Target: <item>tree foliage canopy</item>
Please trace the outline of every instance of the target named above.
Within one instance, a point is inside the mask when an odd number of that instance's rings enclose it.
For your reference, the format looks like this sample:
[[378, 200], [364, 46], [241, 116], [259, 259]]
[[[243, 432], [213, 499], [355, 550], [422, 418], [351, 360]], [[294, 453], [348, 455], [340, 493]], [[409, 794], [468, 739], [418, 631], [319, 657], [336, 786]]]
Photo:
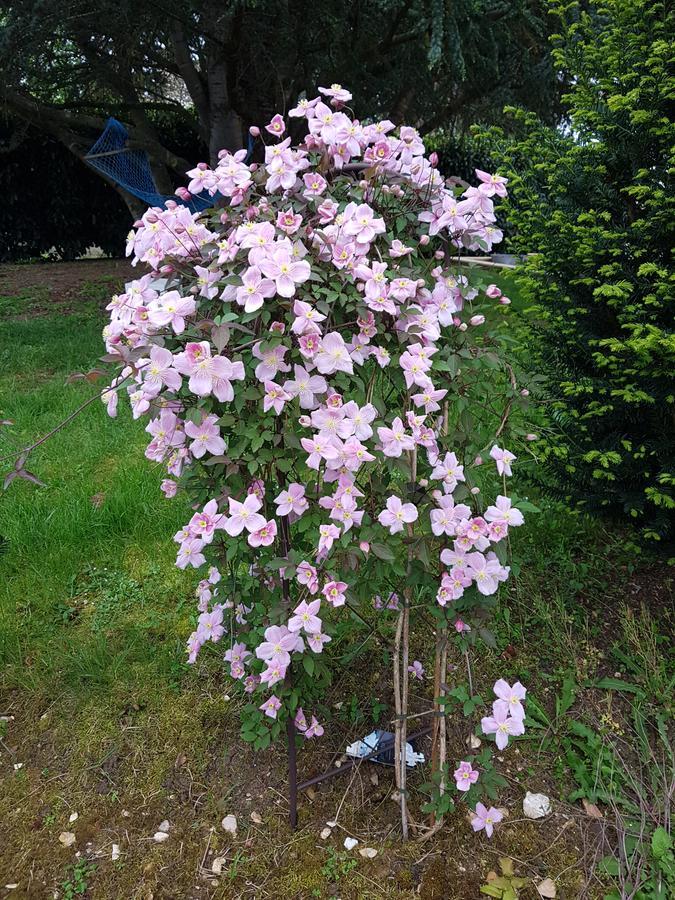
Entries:
[[183, 173], [188, 162], [164, 143], [152, 116], [158, 111], [194, 111], [203, 145], [213, 163], [220, 148], [239, 149], [248, 124], [268, 121], [273, 113], [289, 108], [305, 85], [332, 83], [338, 76], [367, 99], [365, 115], [386, 115], [399, 123], [404, 117], [424, 132], [440, 125], [460, 127], [471, 120], [496, 121], [505, 102], [520, 102], [549, 118], [555, 114], [555, 83], [547, 45], [547, 22], [539, 0], [368, 0], [288, 0], [279, 3], [266, 0], [105, 0], [93, 5], [87, 0], [13, 0], [0, 15], [0, 64], [4, 73], [0, 95], [11, 112], [57, 138], [81, 157], [110, 113], [128, 123], [133, 141], [148, 151], [160, 191], [171, 192], [171, 170]]

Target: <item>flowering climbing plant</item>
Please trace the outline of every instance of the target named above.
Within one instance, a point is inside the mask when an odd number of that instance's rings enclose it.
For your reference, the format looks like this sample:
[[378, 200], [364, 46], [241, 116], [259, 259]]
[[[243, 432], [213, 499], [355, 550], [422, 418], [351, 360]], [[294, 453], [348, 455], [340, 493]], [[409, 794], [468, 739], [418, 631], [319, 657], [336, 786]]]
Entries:
[[[408, 661], [410, 613], [434, 646], [435, 633], [446, 634], [464, 653], [478, 640], [492, 640], [487, 627], [500, 585], [509, 578], [508, 533], [524, 521], [506, 486], [516, 456], [503, 445], [512, 436], [508, 413], [525, 399], [502, 349], [509, 299], [461, 260], [470, 251], [487, 251], [503, 237], [495, 222], [494, 199], [507, 195], [505, 179], [478, 170], [476, 187], [443, 177], [416, 130], [387, 121], [361, 122], [350, 113], [350, 93], [336, 84], [253, 132], [260, 162], [248, 162], [246, 151], [221, 153], [215, 169], [201, 163], [189, 173], [189, 186], [177, 192], [184, 202], [197, 192], [213, 195], [213, 209], [198, 214], [175, 202], [148, 210], [129, 235], [127, 253], [150, 270], [112, 299], [104, 335], [108, 356], [120, 369], [102, 398], [114, 417], [120, 393], [127, 393], [134, 417], [148, 418], [146, 457], [167, 468], [162, 488], [167, 497], [186, 491], [195, 512], [176, 535], [177, 567], [198, 569], [196, 627], [187, 640], [188, 661], [193, 664], [206, 645], [220, 645], [230, 677], [250, 699], [243, 713], [243, 736], [257, 748], [264, 748], [289, 725], [307, 740], [324, 733], [315, 712], [349, 647], [380, 615], [398, 614], [397, 723], [406, 720], [408, 676], [422, 677], [422, 663]], [[522, 731], [522, 692], [502, 683], [492, 717], [483, 718], [483, 732], [495, 734], [499, 748]], [[454, 774], [458, 791], [471, 790], [479, 775], [465, 759]], [[445, 691], [445, 668], [436, 678], [435, 695]], [[496, 817], [485, 814], [482, 826], [489, 832]]]

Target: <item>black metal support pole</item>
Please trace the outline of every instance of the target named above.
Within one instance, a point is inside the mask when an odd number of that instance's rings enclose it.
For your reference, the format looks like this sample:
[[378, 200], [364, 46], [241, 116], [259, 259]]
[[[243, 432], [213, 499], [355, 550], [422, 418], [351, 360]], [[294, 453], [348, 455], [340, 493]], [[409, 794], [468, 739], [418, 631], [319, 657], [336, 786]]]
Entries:
[[296, 739], [296, 730], [293, 717], [289, 714], [287, 722], [288, 761], [289, 773], [289, 808], [290, 806], [289, 819], [291, 829], [295, 830], [297, 826], [297, 799], [298, 793], [297, 778]]

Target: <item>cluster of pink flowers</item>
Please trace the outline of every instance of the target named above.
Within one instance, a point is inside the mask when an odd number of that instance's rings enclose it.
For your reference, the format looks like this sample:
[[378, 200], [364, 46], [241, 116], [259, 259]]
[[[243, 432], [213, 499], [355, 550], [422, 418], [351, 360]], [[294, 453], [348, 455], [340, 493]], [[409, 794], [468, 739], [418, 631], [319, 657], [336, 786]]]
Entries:
[[[481, 595], [493, 595], [510, 573], [492, 550], [524, 517], [502, 494], [479, 515], [452, 496], [466, 481], [465, 465], [444, 441], [443, 409], [448, 393], [447, 367], [433, 367], [448, 337], [483, 326], [486, 317], [474, 309], [482, 294], [451, 266], [453, 251], [487, 249], [500, 240], [492, 198], [506, 196], [505, 179], [477, 170], [478, 186], [459, 189], [446, 182], [415, 129], [385, 121], [361, 123], [345, 109], [352, 94], [335, 84], [312, 100], [302, 100], [287, 115], [306, 124], [305, 141], [293, 147], [284, 117], [276, 114], [267, 125], [263, 161], [247, 164], [245, 152], [220, 152], [217, 166], [197, 165], [180, 197], [206, 192], [220, 197], [218, 209], [201, 215], [173, 202], [147, 211], [128, 237], [128, 255], [152, 269], [112, 299], [104, 337], [108, 353], [119, 361], [120, 372], [102, 397], [111, 415], [116, 415], [118, 391], [126, 389], [134, 417], [149, 416], [147, 457], [167, 468], [161, 490], [173, 498], [183, 475], [205, 473], [211, 498], [176, 535], [178, 568], [202, 568], [236, 541], [237, 559], [248, 558], [260, 589], [287, 598], [271, 618], [249, 618], [255, 606], [218, 597], [219, 571], [212, 567], [197, 589], [199, 622], [188, 642], [188, 659], [193, 663], [202, 645], [228, 637], [230, 674], [250, 693], [275, 689], [258, 708], [271, 720], [279, 715], [294, 654], [321, 653], [330, 639], [332, 611], [348, 604], [349, 585], [342, 567], [343, 553], [367, 561], [375, 529], [394, 547], [418, 529], [439, 539], [441, 567], [437, 601], [442, 607], [460, 599], [473, 584]], [[264, 477], [247, 484], [230, 452], [242, 411], [260, 420], [260, 431], [284, 437], [289, 479], [267, 466]], [[388, 476], [386, 493], [373, 495], [372, 480], [414, 456], [419, 490], [408, 498]], [[302, 562], [290, 561], [281, 539], [300, 520]], [[495, 706], [497, 744], [523, 720]], [[378, 377], [395, 384], [392, 408], [371, 401]], [[490, 453], [500, 476], [510, 476], [514, 453], [495, 445]], [[323, 728], [299, 709], [295, 725], [306, 737], [319, 736]], [[399, 609], [395, 592], [373, 599], [374, 608]], [[208, 473], [230, 465], [233, 481], [223, 476], [216, 491]], [[482, 293], [489, 301], [503, 299], [497, 288]], [[410, 674], [421, 679], [423, 666], [416, 660]], [[462, 634], [471, 627], [458, 618], [455, 627]]]

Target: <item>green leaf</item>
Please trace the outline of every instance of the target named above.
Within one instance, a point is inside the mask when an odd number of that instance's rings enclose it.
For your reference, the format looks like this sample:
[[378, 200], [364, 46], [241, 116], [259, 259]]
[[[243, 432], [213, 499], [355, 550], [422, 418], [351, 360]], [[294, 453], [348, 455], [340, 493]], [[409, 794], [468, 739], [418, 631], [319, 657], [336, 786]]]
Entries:
[[633, 693], [642, 698], [646, 696], [644, 691], [638, 686], [632, 683], [623, 681], [621, 679], [606, 677], [595, 683], [595, 687], [600, 689], [613, 690]]
[[673, 845], [673, 841], [671, 837], [663, 826], [659, 826], [654, 832], [652, 836], [651, 844], [653, 856], [657, 859], [663, 858]]
[[371, 549], [374, 555], [380, 559], [386, 561], [394, 561], [396, 557], [392, 550], [388, 546], [376, 542], [371, 544]]

